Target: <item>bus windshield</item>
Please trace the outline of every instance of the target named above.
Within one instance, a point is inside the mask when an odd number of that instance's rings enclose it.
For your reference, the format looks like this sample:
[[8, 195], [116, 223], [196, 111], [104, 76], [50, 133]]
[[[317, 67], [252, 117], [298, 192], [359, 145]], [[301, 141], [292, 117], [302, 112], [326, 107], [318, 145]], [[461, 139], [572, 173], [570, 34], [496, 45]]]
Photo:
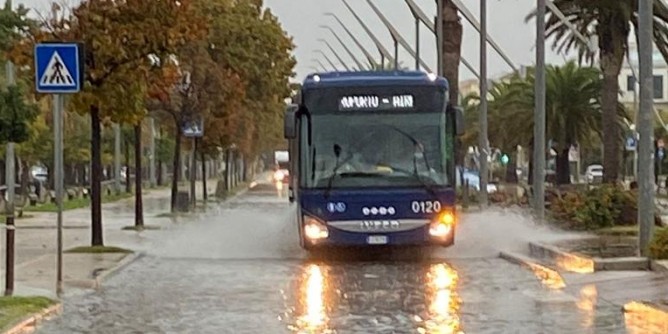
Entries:
[[448, 178], [446, 174], [444, 114], [435, 112], [431, 113], [363, 113], [333, 113], [313, 115], [312, 124], [313, 136], [312, 145], [307, 148], [308, 154], [305, 178], [306, 187], [311, 188], [388, 187], [442, 186], [448, 184]]

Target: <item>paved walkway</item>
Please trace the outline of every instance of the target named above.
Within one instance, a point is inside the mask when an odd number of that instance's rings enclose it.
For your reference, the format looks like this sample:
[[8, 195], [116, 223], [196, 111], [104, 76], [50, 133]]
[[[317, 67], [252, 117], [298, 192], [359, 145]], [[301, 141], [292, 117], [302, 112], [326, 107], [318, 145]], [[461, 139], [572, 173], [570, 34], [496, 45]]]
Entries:
[[[55, 297], [56, 275], [56, 260], [57, 244], [56, 213], [48, 212], [25, 212], [30, 217], [17, 219], [15, 258], [15, 295], [39, 295]], [[142, 248], [143, 234], [148, 232], [123, 231], [122, 227], [134, 225], [134, 197], [111, 203], [104, 203], [102, 208], [105, 245], [122, 247], [135, 250]], [[65, 288], [90, 288], [94, 286], [95, 277], [99, 272], [115, 267], [127, 254], [64, 254], [63, 256], [63, 271]], [[90, 208], [81, 208], [63, 212], [63, 244], [65, 250], [78, 246], [86, 246], [91, 243]], [[169, 224], [174, 220], [165, 215], [170, 211], [170, 188], [151, 189], [143, 195], [145, 225], [162, 225]], [[1, 273], [0, 282], [4, 290], [5, 272], [6, 237], [5, 233], [0, 233]], [[208, 193], [214, 193], [216, 182], [212, 179], [208, 184]], [[201, 197], [201, 182], [197, 182], [197, 194]]]

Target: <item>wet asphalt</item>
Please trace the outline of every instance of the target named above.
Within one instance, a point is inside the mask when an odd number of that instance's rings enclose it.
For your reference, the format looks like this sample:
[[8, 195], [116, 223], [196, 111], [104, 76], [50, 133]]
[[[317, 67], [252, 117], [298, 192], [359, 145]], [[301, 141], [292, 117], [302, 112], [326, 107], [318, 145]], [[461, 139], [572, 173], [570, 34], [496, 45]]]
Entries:
[[447, 249], [358, 251], [329, 254], [307, 254], [299, 248], [293, 207], [288, 204], [284, 191], [269, 183], [262, 183], [243, 194], [224, 203], [208, 203], [205, 211], [172, 220], [160, 220], [162, 229], [133, 236], [135, 249], [145, 252], [144, 256], [108, 280], [100, 290], [72, 293], [65, 297], [63, 315], [42, 325], [39, 333], [342, 333], [628, 333], [619, 307], [585, 294], [574, 296], [551, 288], [542, 282], [530, 271], [499, 258], [499, 250], [511, 250], [526, 245], [519, 241], [539, 232], [515, 212], [491, 211], [464, 214], [458, 228], [456, 246]]

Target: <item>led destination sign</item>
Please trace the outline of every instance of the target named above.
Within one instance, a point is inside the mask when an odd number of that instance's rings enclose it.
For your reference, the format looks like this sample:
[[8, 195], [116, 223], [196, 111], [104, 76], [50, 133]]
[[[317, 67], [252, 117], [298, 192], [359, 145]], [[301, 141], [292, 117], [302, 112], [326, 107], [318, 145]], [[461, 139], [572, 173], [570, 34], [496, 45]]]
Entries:
[[404, 95], [381, 96], [373, 95], [365, 95], [345, 96], [340, 98], [339, 103], [339, 110], [343, 111], [346, 110], [385, 110], [408, 109], [414, 108], [414, 99], [413, 95], [404, 94]]

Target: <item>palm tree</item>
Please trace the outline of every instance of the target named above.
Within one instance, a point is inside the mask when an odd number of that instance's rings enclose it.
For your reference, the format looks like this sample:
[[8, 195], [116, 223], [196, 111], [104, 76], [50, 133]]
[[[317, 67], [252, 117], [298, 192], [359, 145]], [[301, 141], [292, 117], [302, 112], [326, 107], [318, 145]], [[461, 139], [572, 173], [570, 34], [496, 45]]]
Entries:
[[442, 63], [444, 76], [448, 79], [450, 87], [449, 92], [449, 100], [451, 104], [457, 104], [459, 93], [459, 66], [461, 58], [461, 51], [463, 32], [463, 28], [457, 7], [452, 0], [443, 0], [442, 4], [443, 20], [443, 48]]
[[[617, 181], [619, 172], [621, 151], [621, 133], [616, 124], [618, 112], [618, 97], [620, 92], [618, 78], [627, 48], [632, 25], [635, 29], [637, 40], [638, 14], [637, 16], [638, 0], [553, 0], [554, 5], [562, 11], [569, 22], [573, 24], [580, 33], [587, 37], [598, 36], [598, 56], [603, 78], [601, 90], [602, 125], [603, 133], [604, 155], [604, 182], [612, 183]], [[588, 51], [587, 46], [575, 36], [572, 32], [555, 14], [550, 12], [546, 19], [546, 37], [554, 37], [554, 43], [553, 48], [565, 52], [575, 48], [579, 51], [580, 61], [585, 59], [591, 62], [596, 55]], [[665, 26], [668, 22], [668, 7], [662, 0], [654, 0], [654, 39], [657, 47], [664, 57], [668, 59], [668, 30]], [[532, 13], [527, 19], [533, 17], [536, 13]]]
[[[601, 88], [603, 80], [598, 69], [591, 67], [581, 67], [572, 61], [560, 67], [548, 66], [546, 70], [546, 102], [547, 136], [553, 140], [553, 147], [557, 152], [557, 184], [570, 184], [570, 170], [568, 155], [570, 147], [575, 144], [585, 147], [592, 141], [591, 137], [601, 137], [601, 120], [602, 107]], [[533, 142], [534, 102], [534, 70], [530, 68], [525, 79], [517, 75], [510, 77], [508, 81], [495, 83], [490, 89], [489, 128], [489, 142], [507, 152], [513, 151], [517, 145], [531, 146]], [[627, 112], [619, 102], [616, 107], [615, 126], [617, 133], [621, 132]], [[466, 117], [475, 124], [478, 116], [470, 115]], [[469, 128], [471, 132], [476, 132], [477, 128]], [[467, 133], [465, 139], [474, 134]], [[621, 134], [617, 139], [622, 140]]]

